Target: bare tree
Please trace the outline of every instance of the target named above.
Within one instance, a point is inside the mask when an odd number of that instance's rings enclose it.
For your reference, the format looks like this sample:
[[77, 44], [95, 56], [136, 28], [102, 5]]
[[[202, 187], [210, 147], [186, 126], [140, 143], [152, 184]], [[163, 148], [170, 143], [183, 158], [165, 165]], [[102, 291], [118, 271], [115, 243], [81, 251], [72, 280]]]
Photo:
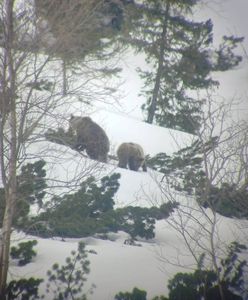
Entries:
[[[232, 113], [235, 104], [214, 103], [210, 96], [204, 112], [202, 126], [196, 137], [202, 146], [198, 154], [202, 162], [202, 170], [204, 173], [204, 180], [198, 182], [194, 189], [193, 193], [189, 194], [186, 190], [179, 193], [174, 190], [176, 179], [166, 175], [159, 179], [157, 181], [165, 201], [179, 202], [180, 204], [173, 215], [166, 219], [168, 226], [180, 237], [181, 245], [171, 245], [175, 250], [176, 256], [172, 258], [160, 253], [159, 258], [161, 261], [183, 267], [187, 267], [194, 268], [201, 263], [202, 254], [205, 253], [205, 266], [209, 269], [214, 270], [217, 275], [217, 283], [221, 299], [225, 300], [224, 290], [222, 284], [223, 275], [220, 270], [220, 258], [223, 258], [226, 253], [227, 245], [235, 240], [235, 241], [247, 244], [248, 240], [247, 231], [244, 220], [237, 219], [240, 211], [244, 212], [247, 219], [248, 206], [247, 199], [247, 191], [248, 185], [247, 178], [248, 164], [247, 157], [248, 150], [247, 135], [248, 125], [246, 121], [240, 120], [233, 120]], [[224, 213], [220, 207], [226, 206], [224, 205], [233, 207], [230, 217], [235, 216], [229, 223], [221, 218], [220, 214]], [[236, 187], [227, 192], [223, 192], [223, 187]], [[185, 182], [179, 179], [178, 185], [182, 186]], [[197, 174], [192, 174], [192, 176], [197, 176]]]
[[[82, 104], [89, 104], [89, 99], [95, 97], [102, 101], [103, 96], [110, 95], [110, 90], [106, 90], [102, 84], [104, 78], [100, 72], [103, 68], [107, 69], [107, 65], [90, 56], [91, 51], [96, 42], [94, 38], [99, 40], [100, 36], [98, 32], [99, 24], [95, 22], [100, 11], [104, 15], [105, 11], [99, 9], [104, 1], [84, 1], [84, 9], [85, 15], [75, 14], [75, 19], [70, 15], [71, 21], [83, 21], [80, 28], [90, 28], [90, 34], [96, 33], [91, 38], [91, 45], [86, 50], [83, 56], [84, 60], [75, 73], [68, 71], [66, 76], [68, 97], [64, 97], [61, 87], [65, 86], [65, 75], [61, 70], [61, 65], [57, 63], [65, 58], [65, 53], [78, 53], [76, 47], [72, 47], [78, 32], [77, 24], [61, 24], [50, 13], [49, 20], [45, 20], [44, 15], [37, 10], [33, 1], [3, 0], [0, 4], [0, 131], [0, 154], [1, 184], [4, 190], [5, 206], [0, 235], [0, 298], [5, 299], [4, 295], [6, 286], [9, 263], [9, 251], [12, 226], [17, 204], [17, 176], [21, 167], [29, 158], [33, 159], [38, 157], [35, 150], [39, 149], [37, 142], [44, 140], [44, 132], [60, 118], [64, 124], [66, 116], [64, 115], [67, 105], [81, 97]], [[46, 152], [38, 151], [43, 159], [48, 155], [56, 157], [58, 161], [61, 154], [53, 152], [46, 145]], [[86, 176], [95, 170], [96, 164], [84, 166]], [[80, 42], [84, 40], [87, 45], [89, 31], [85, 30]], [[66, 13], [61, 6], [56, 18]], [[74, 12], [79, 1], [70, 6]], [[46, 1], [47, 5], [54, 3], [53, 1]], [[55, 184], [61, 185], [66, 183], [62, 181]], [[47, 30], [51, 32], [43, 34]], [[95, 84], [91, 83], [94, 78]], [[64, 41], [61, 37], [65, 37]]]

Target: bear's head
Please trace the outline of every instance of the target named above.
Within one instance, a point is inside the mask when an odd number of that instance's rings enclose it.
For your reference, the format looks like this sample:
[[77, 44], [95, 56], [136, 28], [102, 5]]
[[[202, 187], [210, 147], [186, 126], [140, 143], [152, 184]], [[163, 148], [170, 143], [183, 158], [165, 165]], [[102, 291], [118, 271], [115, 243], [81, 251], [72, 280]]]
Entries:
[[71, 116], [69, 122], [70, 125], [72, 129], [76, 130], [83, 124], [92, 122], [91, 118], [89, 117], [85, 117], [75, 116], [71, 114]]

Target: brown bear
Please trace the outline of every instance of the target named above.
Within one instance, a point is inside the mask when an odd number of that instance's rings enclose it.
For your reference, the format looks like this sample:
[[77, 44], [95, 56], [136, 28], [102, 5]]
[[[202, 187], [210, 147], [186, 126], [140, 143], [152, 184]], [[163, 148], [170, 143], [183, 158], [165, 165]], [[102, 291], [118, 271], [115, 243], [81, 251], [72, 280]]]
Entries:
[[147, 170], [145, 159], [144, 152], [141, 146], [135, 143], [130, 142], [128, 143], [123, 143], [118, 147], [117, 151], [117, 155], [119, 160], [118, 167], [123, 168], [127, 168], [127, 166], [128, 166], [130, 170], [137, 171], [141, 166], [144, 172], [148, 171]]
[[77, 150], [81, 151], [86, 150], [87, 155], [92, 159], [97, 160], [103, 162], [107, 162], [107, 158], [110, 146], [109, 140], [104, 130], [96, 123], [89, 117], [84, 117], [74, 116], [72, 114], [69, 122], [71, 127], [76, 133], [76, 143], [74, 147]]

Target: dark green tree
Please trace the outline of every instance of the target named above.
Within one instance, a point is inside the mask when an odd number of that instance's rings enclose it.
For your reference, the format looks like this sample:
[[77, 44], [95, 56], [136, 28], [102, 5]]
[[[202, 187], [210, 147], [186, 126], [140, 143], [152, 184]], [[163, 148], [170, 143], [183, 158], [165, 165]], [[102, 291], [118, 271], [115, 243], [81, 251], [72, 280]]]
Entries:
[[130, 34], [123, 37], [124, 41], [134, 47], [137, 51], [146, 55], [146, 62], [152, 67], [147, 70], [138, 69], [141, 78], [144, 82], [144, 87], [141, 94], [145, 96], [147, 102], [142, 107], [148, 123], [155, 123], [162, 126], [188, 132], [194, 134], [200, 126], [202, 106], [205, 99], [200, 99], [192, 92], [210, 88], [219, 84], [213, 79], [211, 75], [213, 71], [226, 71], [238, 65], [241, 60], [240, 56], [234, 54], [234, 50], [243, 39], [231, 36], [230, 37], [224, 36], [223, 41], [217, 49], [213, 49], [213, 25], [211, 20], [200, 22], [193, 21], [193, 17], [194, 7], [202, 0], [145, 0], [132, 5], [133, 13], [130, 22]]
[[[199, 204], [205, 207], [209, 207], [213, 210], [224, 216], [231, 217], [244, 218], [248, 219], [248, 192], [245, 188], [239, 187], [235, 184], [222, 183], [220, 187], [212, 185], [209, 187], [207, 193], [205, 186], [196, 189], [197, 195], [197, 200]], [[201, 198], [204, 193], [206, 196], [204, 200]]]
[[[70, 0], [66, 1], [34, 0], [37, 19], [37, 46], [47, 53], [55, 56], [61, 60], [61, 66], [63, 77], [63, 84], [62, 89], [65, 96], [68, 92], [69, 78], [74, 74], [79, 74], [85, 76], [85, 71], [89, 77], [97, 78], [101, 77], [104, 78], [116, 75], [121, 69], [105, 63], [110, 59], [114, 57], [120, 49], [120, 45], [117, 43], [116, 39], [120, 32], [127, 16], [126, 7], [129, 3], [128, 1], [100, 0]], [[113, 92], [113, 89], [109, 91], [106, 85], [106, 93]], [[89, 62], [85, 70], [85, 61]]]
[[246, 185], [240, 187], [236, 184], [232, 184], [223, 182], [218, 186], [209, 183], [203, 166], [203, 152], [207, 153], [215, 148], [218, 144], [218, 138], [217, 136], [205, 143], [197, 140], [188, 147], [183, 148], [169, 156], [164, 153], [159, 153], [153, 157], [147, 157], [147, 165], [152, 168], [164, 174], [167, 183], [169, 183], [171, 187], [181, 192], [185, 192], [189, 195], [195, 195], [198, 203], [202, 206], [206, 208], [208, 207], [222, 215], [227, 217], [248, 218], [248, 193], [246, 189]]
[[28, 264], [32, 259], [33, 257], [37, 255], [36, 251], [33, 250], [33, 246], [37, 245], [37, 240], [33, 240], [31, 241], [23, 242], [18, 244], [18, 247], [12, 246], [11, 248], [10, 255], [12, 259], [18, 259], [18, 265], [21, 266]]
[[[207, 269], [203, 266], [205, 255], [202, 255], [196, 270], [191, 273], [177, 273], [168, 283], [169, 294], [167, 298], [163, 295], [154, 297], [153, 300], [230, 300], [241, 300], [247, 298], [247, 285], [246, 287], [247, 277], [246, 271], [247, 265], [247, 261], [240, 256], [240, 254], [246, 254], [248, 248], [244, 245], [233, 241], [228, 247], [226, 257], [220, 260], [219, 271]], [[120, 292], [115, 296], [115, 300], [135, 300], [139, 299], [146, 300], [146, 293], [145, 291], [134, 288], [132, 292]]]
[[[216, 146], [216, 142], [219, 137], [213, 137], [209, 142], [204, 143], [199, 140], [194, 141], [191, 145], [173, 153], [171, 156], [166, 155], [166, 153], [159, 153], [153, 157], [148, 158], [147, 161], [148, 166], [160, 172], [165, 176], [168, 183], [174, 188], [179, 191], [184, 192], [191, 195], [196, 193], [196, 186], [199, 191], [204, 186], [206, 179], [206, 175], [203, 169], [203, 153], [207, 152], [211, 149]], [[174, 181], [176, 177], [178, 180]]]
[[147, 300], [146, 294], [147, 295], [146, 291], [142, 290], [139, 289], [135, 287], [132, 292], [121, 292], [116, 295], [114, 299], [117, 300]]
[[[26, 223], [28, 219], [28, 215], [30, 211], [30, 207], [35, 204], [42, 208], [44, 197], [46, 193], [45, 190], [47, 186], [45, 178], [46, 177], [45, 162], [44, 160], [40, 160], [33, 163], [29, 163], [25, 165], [21, 168], [21, 173], [17, 177], [17, 200], [15, 212], [15, 216], [13, 224], [16, 228], [24, 228]], [[1, 205], [0, 210], [0, 221], [2, 222], [3, 213], [5, 208], [5, 200], [4, 189], [0, 189], [0, 201]]]
[[128, 207], [114, 209], [114, 196], [119, 187], [119, 182], [120, 174], [114, 174], [102, 178], [100, 183], [96, 183], [95, 178], [91, 177], [82, 183], [80, 188], [77, 192], [60, 197], [58, 196], [51, 199], [44, 208], [44, 211], [37, 216], [33, 217], [30, 222], [36, 224], [35, 228], [32, 232], [32, 226], [29, 227], [29, 233], [41, 236], [47, 236], [54, 235], [64, 237], [79, 237], [88, 236], [96, 234], [106, 234], [109, 232], [126, 231], [134, 240], [138, 237], [149, 239], [154, 237], [155, 221], [167, 218], [173, 211], [177, 207], [178, 203], [165, 203], [158, 207], [145, 208], [128, 206]]
[[85, 246], [81, 241], [78, 245], [78, 251], [71, 251], [71, 256], [66, 258], [66, 264], [61, 266], [56, 263], [53, 265], [52, 269], [47, 272], [48, 277], [47, 292], [55, 294], [53, 300], [87, 300], [86, 296], [83, 292], [83, 288], [84, 284], [87, 280], [87, 276], [90, 271], [89, 265], [90, 265], [85, 249]]
[[[177, 273], [172, 280], [170, 280], [168, 284], [169, 292], [169, 300], [176, 300], [180, 299], [189, 300], [199, 300], [203, 299], [210, 300], [214, 299], [217, 300], [225, 299], [232, 300], [242, 300], [242, 295], [245, 291], [245, 269], [248, 261], [240, 259], [239, 254], [247, 250], [246, 246], [233, 241], [229, 246], [226, 258], [221, 260], [218, 274], [213, 270], [204, 269], [200, 264], [198, 267], [193, 273]], [[202, 256], [201, 263], [203, 263], [204, 256]]]
[[155, 237], [155, 232], [154, 232], [156, 220], [165, 219], [171, 214], [178, 204], [176, 203], [172, 203], [168, 202], [163, 204], [159, 207], [155, 207], [147, 208], [128, 206], [129, 207], [119, 208], [115, 210], [113, 215], [117, 229], [124, 231], [130, 234], [132, 241], [138, 237], [144, 238], [146, 239], [150, 239]]
[[37, 279], [30, 277], [32, 278], [26, 279], [21, 279], [17, 281], [15, 280], [9, 282], [7, 286], [5, 295], [7, 300], [17, 300], [15, 299], [22, 300], [27, 300], [44, 299], [38, 295], [38, 290], [40, 283], [44, 281], [41, 279]]
[[[77, 192], [60, 197], [54, 197], [47, 205], [44, 212], [37, 217], [33, 218], [32, 222], [41, 224], [40, 227], [37, 227], [33, 234], [37, 234], [37, 229], [40, 235], [55, 234], [64, 237], [79, 237], [91, 235], [97, 232], [105, 232], [106, 228], [113, 227], [112, 222], [112, 218], [107, 218], [106, 213], [113, 210], [114, 202], [113, 198], [119, 187], [119, 181], [120, 175], [115, 173], [110, 176], [106, 176], [102, 178], [100, 183], [96, 183], [95, 177], [91, 177], [82, 183], [80, 188]], [[45, 223], [45, 227], [41, 225]], [[48, 227], [50, 231], [46, 231]]]

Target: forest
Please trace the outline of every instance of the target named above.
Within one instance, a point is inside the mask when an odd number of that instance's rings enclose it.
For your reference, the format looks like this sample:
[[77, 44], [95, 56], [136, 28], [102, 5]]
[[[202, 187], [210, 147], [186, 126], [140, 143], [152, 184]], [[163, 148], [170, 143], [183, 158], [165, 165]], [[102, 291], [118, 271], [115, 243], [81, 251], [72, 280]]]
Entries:
[[[224, 78], [230, 78], [234, 82], [247, 66], [247, 46], [245, 36], [225, 32], [217, 39], [215, 23], [208, 14], [212, 6], [205, 0], [0, 0], [0, 7], [0, 276], [0, 299], [95, 300], [248, 300], [248, 234], [248, 143], [247, 96], [222, 94]], [[215, 2], [215, 10], [221, 9]]]

